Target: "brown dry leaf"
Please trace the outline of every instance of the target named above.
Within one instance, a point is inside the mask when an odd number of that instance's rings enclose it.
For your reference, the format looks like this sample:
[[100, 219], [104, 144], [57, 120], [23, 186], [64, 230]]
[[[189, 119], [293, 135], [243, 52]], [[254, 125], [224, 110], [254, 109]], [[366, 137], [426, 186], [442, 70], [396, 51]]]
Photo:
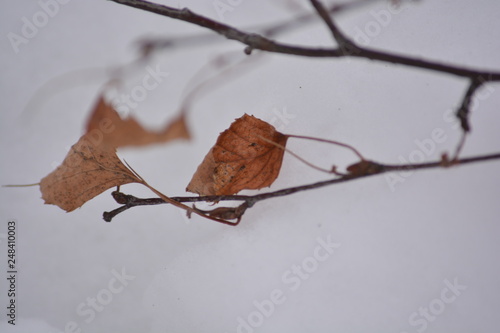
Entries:
[[186, 125], [183, 113], [176, 119], [170, 123], [162, 130], [158, 132], [149, 131], [145, 129], [133, 118], [122, 119], [113, 107], [105, 101], [102, 95], [98, 101], [90, 118], [87, 125], [87, 134], [92, 137], [94, 141], [101, 142], [105, 146], [110, 147], [139, 146], [155, 143], [160, 143], [182, 138], [189, 139], [190, 135]]
[[346, 169], [348, 171], [348, 175], [351, 176], [360, 176], [379, 173], [383, 171], [383, 166], [375, 162], [366, 160], [361, 160], [361, 161], [348, 166]]
[[[215, 145], [209, 152], [201, 163], [186, 189], [187, 191], [204, 195], [229, 195], [234, 194], [244, 189], [258, 189], [270, 186], [278, 176], [281, 167], [284, 151], [276, 145], [284, 147], [288, 138], [287, 136], [279, 132], [271, 125], [257, 118], [245, 114], [244, 116], [234, 121], [228, 129], [220, 134]], [[277, 144], [273, 145], [269, 140]]]
[[71, 148], [62, 164], [55, 170], [41, 180], [40, 185], [42, 196], [46, 204], [54, 204], [68, 212], [72, 211], [99, 194], [112, 187], [130, 183], [143, 183], [143, 181], [139, 178], [123, 164], [117, 156], [115, 149], [104, 149], [104, 146], [95, 141], [88, 134], [81, 137], [79, 141], [74, 145]]

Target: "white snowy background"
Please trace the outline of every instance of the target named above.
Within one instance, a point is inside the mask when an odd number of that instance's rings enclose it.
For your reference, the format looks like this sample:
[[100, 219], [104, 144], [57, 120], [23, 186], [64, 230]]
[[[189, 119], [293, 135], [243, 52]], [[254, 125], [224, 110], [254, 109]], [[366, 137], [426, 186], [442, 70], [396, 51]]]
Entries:
[[[181, 211], [169, 206], [138, 207], [120, 214], [110, 223], [103, 222], [101, 213], [118, 207], [107, 191], [70, 214], [53, 205], [44, 205], [38, 187], [0, 189], [0, 332], [492, 332], [497, 330], [500, 307], [500, 273], [498, 255], [500, 251], [500, 182], [498, 161], [447, 169], [397, 175], [400, 182], [391, 183], [384, 175], [258, 203], [235, 228], [198, 218], [188, 220]], [[139, 174], [167, 195], [182, 195], [194, 171], [221, 131], [246, 112], [272, 123], [283, 133], [310, 135], [351, 143], [369, 158], [388, 163], [438, 159], [442, 152], [452, 152], [461, 134], [452, 115], [468, 84], [464, 79], [428, 71], [358, 59], [319, 59], [267, 54], [262, 63], [195, 101], [188, 120], [194, 135], [192, 142], [179, 142], [140, 149], [122, 149], [119, 153]], [[136, 58], [135, 41], [142, 37], [196, 35], [208, 32], [198, 27], [103, 0], [79, 1], [46, 0], [0, 1], [0, 98], [2, 105], [0, 125], [0, 184], [35, 183], [55, 169], [83, 132], [85, 120], [110, 70]], [[375, 48], [482, 69], [500, 70], [500, 1], [432, 0], [407, 3], [398, 9], [382, 1], [336, 17], [342, 30], [356, 40]], [[211, 59], [224, 52], [243, 50], [242, 45], [220, 38], [220, 42], [172, 49], [156, 54], [147, 65], [127, 73], [121, 93], [128, 94], [149, 74], [147, 66], [165, 73], [157, 85], [129, 112], [153, 129], [175, 116], [190, 79]], [[288, 1], [222, 1], [232, 9], [219, 16], [212, 1], [160, 1], [168, 6], [187, 7], [201, 14], [243, 28], [292, 18], [299, 10], [312, 11], [307, 1], [291, 7]], [[480, 89], [471, 117], [473, 130], [463, 152], [464, 156], [499, 151], [500, 96], [498, 83]], [[17, 315], [15, 327], [7, 323], [7, 221], [17, 221]], [[325, 144], [290, 140], [288, 147], [317, 164], [345, 166], [357, 160], [351, 153]], [[321, 174], [286, 155], [281, 173], [271, 190], [327, 179], [329, 175]], [[330, 34], [320, 21], [276, 37], [280, 41], [311, 45], [333, 46]], [[122, 191], [144, 197], [155, 196], [140, 186], [126, 185]], [[15, 47], [10, 40], [14, 34], [27, 39]], [[321, 244], [336, 243], [328, 252]], [[437, 143], [432, 133], [442, 132]], [[35, 30], [24, 27], [36, 23]]]

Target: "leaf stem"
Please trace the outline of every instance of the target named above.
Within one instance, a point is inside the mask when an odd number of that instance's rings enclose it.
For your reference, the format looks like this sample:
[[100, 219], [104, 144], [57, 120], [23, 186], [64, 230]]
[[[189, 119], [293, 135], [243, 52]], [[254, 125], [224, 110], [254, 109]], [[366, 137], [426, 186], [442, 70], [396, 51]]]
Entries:
[[344, 147], [351, 150], [352, 151], [363, 161], [365, 159], [361, 153], [356, 149], [352, 146], [347, 144], [332, 140], [325, 139], [314, 137], [309, 136], [297, 135], [285, 134], [289, 137], [301, 139], [312, 140], [320, 142], [328, 143]]
[[35, 183], [31, 184], [16, 184], [2, 185], [2, 187], [28, 187], [37, 186], [41, 184], [39, 183]]

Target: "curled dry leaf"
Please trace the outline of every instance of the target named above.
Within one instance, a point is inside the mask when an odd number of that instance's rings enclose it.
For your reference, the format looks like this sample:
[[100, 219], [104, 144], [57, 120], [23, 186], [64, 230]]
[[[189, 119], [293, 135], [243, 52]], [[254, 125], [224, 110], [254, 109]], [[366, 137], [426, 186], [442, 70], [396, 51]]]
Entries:
[[259, 189], [270, 186], [278, 176], [281, 167], [284, 151], [281, 147], [285, 147], [288, 137], [279, 132], [271, 125], [255, 117], [246, 115], [234, 121], [228, 129], [220, 134], [216, 143], [203, 160], [187, 187], [187, 191], [204, 195], [229, 195], [234, 194], [244, 189]]
[[[207, 211], [199, 209], [193, 204], [193, 211], [195, 212], [225, 220], [236, 220], [235, 224], [238, 224], [240, 222], [243, 215], [248, 207], [248, 203], [245, 202], [240, 205], [236, 207], [219, 207], [212, 210]], [[190, 218], [191, 217], [191, 213], [189, 210], [186, 215]]]
[[170, 141], [176, 139], [189, 139], [190, 135], [186, 125], [183, 112], [177, 119], [166, 125], [163, 130], [156, 132], [146, 130], [133, 118], [122, 119], [111, 104], [105, 101], [102, 95], [98, 101], [90, 118], [87, 125], [87, 134], [92, 137], [94, 141], [102, 141], [102, 145], [109, 147], [139, 146]]
[[86, 202], [109, 188], [129, 183], [143, 183], [140, 179], [120, 161], [116, 154], [115, 149], [103, 149], [103, 146], [98, 144], [89, 135], [83, 135], [76, 144], [72, 146], [65, 159], [59, 167], [41, 180], [40, 185], [42, 196], [46, 204], [54, 204], [68, 212], [72, 211], [81, 206]]
[[40, 181], [40, 189], [46, 204], [54, 204], [69, 212], [81, 206], [86, 202], [99, 194], [112, 187], [134, 182], [145, 184], [143, 180], [138, 177], [122, 163], [116, 154], [116, 148], [126, 146], [140, 146], [155, 143], [165, 142], [180, 138], [190, 138], [184, 119], [184, 114], [166, 126], [162, 131], [154, 132], [146, 130], [133, 118], [121, 119], [115, 109], [105, 101], [103, 96], [101, 95], [88, 122], [86, 134], [71, 148], [61, 166]]
[[348, 175], [351, 176], [359, 176], [379, 173], [383, 171], [383, 166], [375, 162], [366, 160], [361, 160], [361, 161], [348, 166], [346, 169], [348, 171]]

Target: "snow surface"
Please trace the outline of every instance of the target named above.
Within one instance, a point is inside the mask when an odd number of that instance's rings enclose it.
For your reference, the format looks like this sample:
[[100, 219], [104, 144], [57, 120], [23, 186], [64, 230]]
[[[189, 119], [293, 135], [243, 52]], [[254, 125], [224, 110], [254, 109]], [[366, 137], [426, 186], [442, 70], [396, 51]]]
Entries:
[[[403, 182], [392, 184], [384, 175], [258, 203], [245, 214], [242, 224], [234, 228], [199, 218], [187, 219], [180, 210], [165, 206], [134, 208], [120, 215], [111, 223], [104, 223], [100, 214], [118, 207], [107, 191], [70, 214], [43, 202], [38, 187], [0, 189], [1, 332], [496, 332], [500, 308], [499, 285], [500, 184], [497, 161], [447, 169], [398, 175]], [[460, 133], [451, 114], [465, 92], [467, 81], [453, 76], [359, 59], [315, 59], [269, 54], [246, 73], [218, 87], [194, 102], [188, 121], [194, 132], [193, 142], [180, 142], [143, 149], [124, 149], [118, 154], [148, 181], [168, 195], [185, 195], [185, 186], [215, 139], [234, 120], [246, 112], [272, 123], [283, 133], [310, 135], [351, 143], [368, 157], [389, 164], [412, 158], [438, 159], [442, 152], [453, 152]], [[1, 58], [0, 184], [34, 184], [53, 170], [82, 133], [84, 123], [101, 87], [114, 67], [131, 61], [136, 57], [135, 40], [147, 36], [182, 36], [208, 33], [201, 28], [103, 0], [61, 1], [44, 22], [43, 8], [50, 0], [0, 2]], [[420, 57], [485, 69], [499, 70], [500, 1], [432, 0], [407, 3], [397, 12], [384, 1], [337, 17], [343, 32], [373, 47]], [[243, 51], [240, 44], [222, 39], [218, 42], [186, 46], [160, 52], [146, 65], [166, 73], [135, 109], [128, 111], [153, 129], [173, 117], [193, 76], [211, 59], [225, 52]], [[498, 151], [500, 94], [496, 83], [480, 90], [471, 118], [473, 130], [463, 152], [464, 157]], [[243, 28], [292, 18], [299, 9], [312, 11], [307, 3], [291, 6], [289, 1], [221, 1], [232, 6], [222, 17], [223, 22]], [[348, 165], [356, 160], [350, 152], [324, 144], [291, 140], [288, 148], [325, 167]], [[7, 323], [7, 221], [17, 221], [16, 326]], [[316, 172], [287, 155], [280, 175], [270, 190], [326, 179], [330, 176]], [[281, 42], [327, 46], [332, 44], [328, 31], [320, 21], [277, 37]], [[188, 7], [201, 14], [220, 20], [212, 1], [161, 1], [175, 7]], [[15, 51], [8, 33], [22, 34], [23, 25], [36, 19], [40, 27]], [[140, 86], [149, 70], [144, 66], [128, 72], [121, 94]], [[148, 198], [154, 194], [136, 184], [122, 187], [124, 192]]]

